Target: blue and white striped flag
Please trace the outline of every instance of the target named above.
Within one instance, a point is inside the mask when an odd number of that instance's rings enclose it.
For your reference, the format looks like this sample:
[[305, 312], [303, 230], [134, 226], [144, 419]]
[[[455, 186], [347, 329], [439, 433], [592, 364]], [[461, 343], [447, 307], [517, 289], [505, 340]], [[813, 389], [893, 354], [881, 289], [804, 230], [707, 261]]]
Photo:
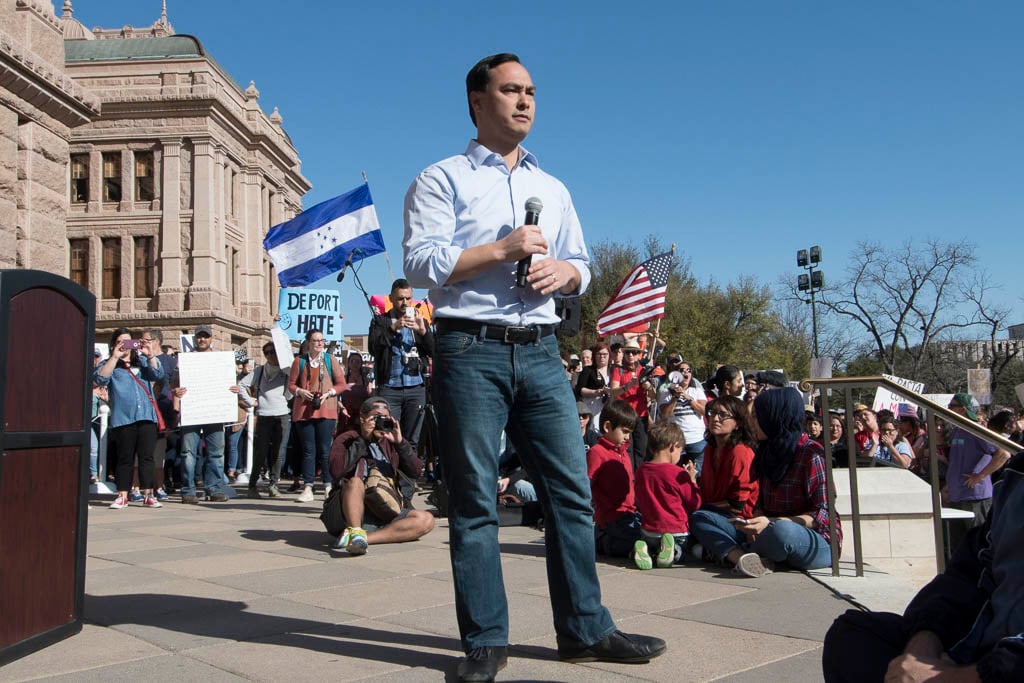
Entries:
[[264, 240], [264, 246], [278, 273], [281, 287], [305, 286], [341, 270], [348, 260], [355, 261], [386, 250], [368, 184], [364, 183], [356, 189], [312, 207], [286, 222], [272, 227]]

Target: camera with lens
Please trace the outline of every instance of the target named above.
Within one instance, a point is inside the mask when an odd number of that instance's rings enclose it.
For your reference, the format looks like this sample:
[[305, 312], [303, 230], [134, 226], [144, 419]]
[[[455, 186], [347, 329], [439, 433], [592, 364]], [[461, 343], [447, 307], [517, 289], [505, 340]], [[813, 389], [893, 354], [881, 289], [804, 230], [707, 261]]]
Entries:
[[321, 392], [314, 392], [311, 400], [311, 404], [314, 410], [318, 410], [321, 406], [323, 397]]
[[389, 416], [383, 415], [376, 415], [374, 419], [374, 429], [387, 433], [393, 431], [395, 426], [395, 420]]
[[419, 356], [417, 347], [413, 346], [408, 352], [403, 352], [403, 359], [405, 363], [405, 369], [408, 374], [414, 376], [421, 374], [424, 364]]

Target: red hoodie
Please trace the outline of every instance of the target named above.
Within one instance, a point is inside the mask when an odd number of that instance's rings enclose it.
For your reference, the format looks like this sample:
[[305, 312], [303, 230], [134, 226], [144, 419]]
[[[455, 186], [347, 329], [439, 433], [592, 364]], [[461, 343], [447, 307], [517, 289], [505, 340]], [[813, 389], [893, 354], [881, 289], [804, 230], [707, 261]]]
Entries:
[[631, 513], [636, 511], [634, 480], [631, 460], [627, 450], [628, 441], [618, 447], [602, 436], [587, 452], [588, 479], [590, 479], [595, 521], [600, 527], [605, 527], [625, 513]]

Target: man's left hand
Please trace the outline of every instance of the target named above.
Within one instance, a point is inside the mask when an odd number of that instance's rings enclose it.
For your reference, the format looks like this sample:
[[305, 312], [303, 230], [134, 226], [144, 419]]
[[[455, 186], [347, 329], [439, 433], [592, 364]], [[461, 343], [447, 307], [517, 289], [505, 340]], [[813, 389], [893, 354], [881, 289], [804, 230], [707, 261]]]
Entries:
[[884, 680], [887, 683], [922, 683], [928, 681], [979, 681], [975, 667], [959, 667], [945, 654], [938, 658], [933, 658], [909, 654], [904, 654], [890, 661]]
[[579, 287], [579, 274], [575, 267], [567, 261], [556, 259], [543, 259], [531, 263], [527, 280], [534, 291], [546, 296], [560, 290], [565, 294], [570, 294]]

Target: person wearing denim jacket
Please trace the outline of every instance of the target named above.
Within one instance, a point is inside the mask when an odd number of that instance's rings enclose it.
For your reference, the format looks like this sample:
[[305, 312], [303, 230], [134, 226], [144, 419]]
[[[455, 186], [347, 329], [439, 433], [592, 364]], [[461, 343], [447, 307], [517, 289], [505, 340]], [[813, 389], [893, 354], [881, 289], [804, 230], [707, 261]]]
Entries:
[[153, 481], [154, 477], [153, 454], [157, 437], [159, 420], [150, 383], [165, 378], [162, 367], [156, 358], [159, 348], [156, 342], [137, 341], [141, 346], [136, 350], [131, 349], [132, 335], [127, 329], [119, 328], [112, 333], [110, 357], [94, 371], [94, 382], [101, 387], [107, 387], [110, 401], [110, 424], [112, 441], [116, 444], [117, 466], [115, 475], [118, 495], [111, 507], [117, 510], [127, 506], [128, 491], [131, 487], [134, 461], [138, 458], [139, 483], [144, 496], [144, 505], [148, 507], [162, 507], [153, 496]]

